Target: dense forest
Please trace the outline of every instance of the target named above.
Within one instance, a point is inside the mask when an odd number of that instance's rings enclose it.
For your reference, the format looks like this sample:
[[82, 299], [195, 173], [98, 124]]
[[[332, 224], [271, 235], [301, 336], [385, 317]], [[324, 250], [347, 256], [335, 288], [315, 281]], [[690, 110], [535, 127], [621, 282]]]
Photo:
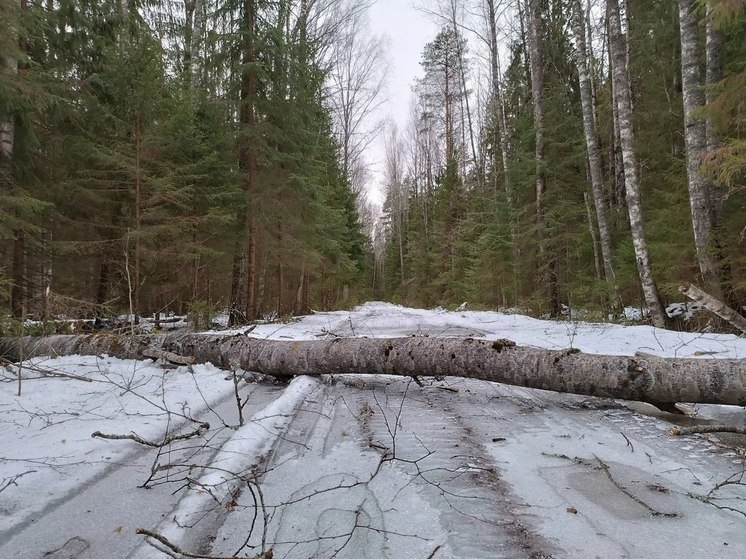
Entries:
[[135, 315], [206, 308], [230, 308], [233, 322], [251, 320], [271, 308], [280, 315], [307, 312], [311, 304], [326, 308], [346, 304], [363, 291], [371, 267], [369, 243], [358, 218], [357, 196], [340, 159], [340, 144], [328, 98], [339, 94], [328, 86], [330, 49], [347, 35], [360, 14], [354, 3], [335, 1], [192, 1], [1, 0], [0, 56], [4, 65], [0, 93], [3, 155], [0, 195], [0, 266], [6, 303], [15, 317], [91, 316], [131, 310]]
[[[746, 301], [746, 13], [744, 0], [441, 0], [421, 7], [442, 29], [422, 51], [422, 73], [414, 85], [410, 123], [404, 127], [370, 125], [383, 94], [385, 43], [369, 35], [364, 16], [372, 1], [343, 0], [0, 0], [0, 313], [18, 318], [229, 310], [232, 323], [347, 306], [371, 297], [420, 306], [516, 307], [558, 317], [568, 306], [606, 317], [629, 305], [646, 307], [654, 324], [666, 324], [665, 303], [681, 299], [677, 286], [692, 281], [735, 308]], [[384, 208], [378, 219], [365, 198], [365, 154], [377, 134], [385, 136]]]
[[472, 1], [446, 0], [431, 12], [442, 21], [442, 30], [423, 52], [423, 76], [416, 85], [410, 126], [402, 132], [393, 131], [388, 138], [386, 220], [382, 223], [386, 245], [380, 261], [378, 291], [397, 300], [422, 305], [466, 301], [479, 306], [521, 307], [556, 317], [569, 307], [606, 312], [636, 303], [647, 308], [655, 325], [666, 324], [665, 302], [682, 299], [676, 288], [686, 281], [696, 282], [735, 307], [746, 295], [745, 193], [746, 23], [743, 0], [584, 2], [578, 0]]

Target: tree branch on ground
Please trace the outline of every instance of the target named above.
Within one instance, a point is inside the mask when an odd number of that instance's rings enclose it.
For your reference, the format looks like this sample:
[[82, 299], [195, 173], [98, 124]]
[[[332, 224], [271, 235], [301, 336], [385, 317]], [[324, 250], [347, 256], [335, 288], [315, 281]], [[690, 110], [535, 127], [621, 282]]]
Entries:
[[0, 483], [0, 494], [11, 486], [18, 486], [17, 481], [24, 476], [36, 472], [36, 470], [31, 470], [18, 474], [9, 478], [3, 479]]
[[741, 359], [669, 359], [640, 354], [631, 356], [585, 354], [577, 350], [550, 350], [516, 346], [514, 342], [448, 338], [347, 338], [307, 341], [278, 341], [215, 335], [182, 333], [150, 336], [53, 336], [41, 338], [0, 338], [0, 356], [13, 360], [22, 355], [27, 357], [71, 353], [94, 355], [106, 353], [118, 358], [133, 359], [141, 358], [143, 349], [155, 346], [183, 355], [193, 356], [198, 363], [208, 362], [225, 369], [237, 365], [243, 369], [281, 378], [299, 375], [340, 374], [383, 374], [405, 376], [455, 376], [560, 392], [647, 402], [655, 405], [680, 402], [746, 405], [746, 362]]
[[145, 440], [135, 433], [126, 435], [106, 434], [96, 431], [90, 437], [99, 438], [110, 440], [132, 440], [140, 444], [156, 448], [161, 448], [175, 441], [201, 436], [210, 428], [210, 424], [206, 422], [200, 424], [196, 430], [185, 433], [164, 438], [163, 440], [158, 442]]
[[746, 427], [741, 427], [729, 425], [700, 425], [702, 426], [683, 427], [677, 426], [673, 426], [668, 429], [668, 434], [671, 436], [683, 436], [695, 434], [720, 433], [725, 432], [746, 435]]

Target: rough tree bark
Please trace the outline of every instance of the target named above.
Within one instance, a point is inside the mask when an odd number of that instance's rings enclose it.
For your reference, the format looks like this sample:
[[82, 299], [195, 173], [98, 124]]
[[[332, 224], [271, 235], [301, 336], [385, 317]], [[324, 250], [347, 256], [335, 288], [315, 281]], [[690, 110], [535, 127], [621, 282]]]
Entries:
[[[258, 170], [256, 139], [250, 136], [255, 133], [257, 123], [256, 114], [256, 95], [257, 81], [255, 32], [256, 10], [255, 0], [245, 0], [243, 4], [245, 25], [242, 49], [242, 71], [240, 117], [242, 135], [239, 147], [239, 165], [242, 175], [242, 183], [246, 204], [245, 208], [237, 216], [237, 226], [243, 233], [243, 237], [236, 244], [233, 260], [230, 320], [232, 324], [253, 320], [257, 313], [256, 297], [257, 265], [257, 224], [252, 205], [255, 194]], [[242, 284], [245, 288], [245, 307], [242, 312], [240, 308]], [[243, 276], [246, 282], [241, 282]]]
[[697, 20], [693, 12], [695, 2], [691, 0], [678, 0], [679, 12], [681, 55], [681, 64], [685, 141], [686, 145], [688, 186], [695, 246], [700, 272], [706, 289], [716, 297], [722, 298], [718, 270], [717, 252], [714, 245], [712, 211], [709, 179], [699, 171], [706, 148], [706, 124], [704, 119], [696, 114], [704, 107], [705, 97], [702, 87], [700, 64], [699, 32]]
[[722, 301], [716, 298], [692, 284], [688, 284], [679, 288], [680, 292], [695, 302], [700, 304], [708, 310], [729, 323], [746, 334], [746, 318], [742, 316]]
[[592, 189], [597, 221], [598, 225], [605, 277], [609, 290], [609, 295], [619, 299], [613, 266], [613, 259], [610, 233], [604, 197], [603, 170], [602, 159], [595, 122], [592, 89], [588, 63], [589, 59], [586, 43], [585, 28], [580, 0], [573, 0], [572, 4], [573, 14], [573, 27], [576, 43], [576, 64], [578, 69], [584, 127], [590, 172]]
[[618, 0], [607, 0], [607, 15], [609, 24], [611, 60], [614, 79], [614, 101], [617, 106], [626, 191], [626, 198], [637, 266], [645, 301], [654, 325], [660, 327], [665, 327], [666, 315], [652, 272], [647, 244], [642, 210], [641, 191], [637, 168], [637, 162], [634, 146], [634, 134], [632, 124], [632, 107], [626, 58], [626, 39], [622, 33]]
[[[733, 275], [730, 263], [724, 256], [721, 229], [727, 193], [725, 185], [717, 181], [710, 181], [710, 198], [714, 243], [719, 269], [719, 278], [724, 302], [733, 307], [737, 307], [738, 303], [733, 284]], [[724, 54], [723, 49], [723, 37], [716, 23], [714, 14], [713, 0], [708, 0], [706, 8], [706, 75], [705, 102], [708, 107], [712, 105], [718, 95], [716, 84], [723, 79]], [[706, 118], [706, 151], [711, 153], [718, 149], [722, 144], [711, 115]]]
[[544, 74], [544, 60], [542, 44], [542, 20], [541, 15], [542, 3], [538, 0], [528, 0], [528, 39], [530, 54], [531, 83], [535, 136], [536, 186], [536, 216], [538, 229], [540, 266], [546, 265], [545, 281], [549, 305], [550, 316], [559, 316], [560, 310], [559, 290], [557, 272], [557, 262], [551, 250], [547, 250], [545, 229], [546, 211], [544, 205], [544, 195], [546, 191], [545, 146]]
[[95, 334], [86, 336], [53, 336], [38, 338], [0, 338], [0, 358], [15, 360], [21, 355], [25, 357], [70, 354], [93, 355], [107, 354], [121, 358], [141, 358], [148, 349], [154, 348], [228, 368], [240, 368], [277, 377], [287, 377], [303, 374], [386, 374], [404, 376], [456, 376], [561, 392], [663, 404], [681, 402], [746, 405], [746, 360], [665, 359], [644, 354], [632, 357], [583, 354], [577, 350], [547, 350], [519, 347], [509, 340], [488, 341], [472, 339], [414, 337], [390, 339], [346, 338], [318, 341], [281, 341], [253, 339], [248, 337], [195, 334], [176, 334], [152, 336], [122, 336]]

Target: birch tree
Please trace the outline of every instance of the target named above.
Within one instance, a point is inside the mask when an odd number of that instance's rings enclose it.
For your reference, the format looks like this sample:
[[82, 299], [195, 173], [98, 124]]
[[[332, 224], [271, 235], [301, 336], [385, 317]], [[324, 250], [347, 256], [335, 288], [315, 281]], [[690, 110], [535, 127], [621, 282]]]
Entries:
[[600, 397], [650, 402], [659, 405], [683, 402], [746, 405], [746, 365], [743, 359], [667, 359], [641, 353], [632, 356], [587, 354], [576, 350], [547, 350], [520, 346], [508, 339], [490, 341], [486, 340], [413, 336], [405, 338], [336, 338], [331, 340], [295, 341], [257, 339], [246, 336], [230, 336], [181, 333], [149, 336], [52, 336], [44, 338], [0, 338], [0, 357], [10, 360], [49, 355], [108, 355], [125, 359], [142, 359], [145, 353], [163, 356], [164, 350], [194, 363], [212, 363], [220, 368], [235, 363], [245, 370], [282, 378], [305, 374], [383, 374], [415, 377], [436, 375], [472, 378], [518, 386]]
[[678, 0], [681, 48], [681, 63], [682, 85], [688, 185], [694, 240], [700, 271], [707, 291], [717, 298], [722, 298], [722, 292], [719, 285], [718, 266], [713, 234], [712, 208], [708, 178], [699, 171], [706, 148], [706, 122], [696, 113], [704, 107], [705, 98], [701, 80], [699, 36], [697, 19], [694, 14], [695, 4], [693, 0]]
[[632, 107], [627, 66], [627, 56], [626, 39], [622, 32], [618, 0], [607, 0], [607, 14], [609, 25], [611, 62], [614, 80], [614, 102], [617, 106], [620, 137], [625, 178], [627, 204], [636, 262], [645, 301], [654, 325], [664, 327], [666, 323], [666, 313], [652, 272], [642, 209], [641, 189], [638, 174], [632, 120]]
[[572, 20], [576, 46], [575, 57], [578, 71], [583, 121], [593, 197], [598, 225], [605, 279], [609, 287], [609, 293], [618, 294], [614, 272], [610, 230], [607, 215], [604, 193], [602, 159], [595, 122], [592, 89], [588, 62], [589, 58], [586, 42], [583, 12], [580, 0], [572, 0]]

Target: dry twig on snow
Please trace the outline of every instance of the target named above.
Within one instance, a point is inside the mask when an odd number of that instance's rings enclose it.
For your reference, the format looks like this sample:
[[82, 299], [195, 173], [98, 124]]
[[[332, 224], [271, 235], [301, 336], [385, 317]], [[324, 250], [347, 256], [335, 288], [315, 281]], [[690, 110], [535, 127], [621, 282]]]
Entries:
[[687, 427], [673, 426], [667, 430], [670, 436], [682, 436], [696, 434], [716, 433], [725, 432], [746, 435], [746, 427], [742, 427], [725, 425], [704, 425], [700, 426]]
[[92, 433], [91, 437], [96, 438], [100, 438], [110, 440], [131, 440], [150, 447], [159, 448], [169, 444], [175, 441], [188, 439], [197, 436], [201, 436], [210, 428], [210, 424], [206, 422], [200, 424], [196, 430], [186, 433], [169, 437], [160, 442], [149, 441], [134, 433], [127, 435], [104, 434], [99, 431]]

